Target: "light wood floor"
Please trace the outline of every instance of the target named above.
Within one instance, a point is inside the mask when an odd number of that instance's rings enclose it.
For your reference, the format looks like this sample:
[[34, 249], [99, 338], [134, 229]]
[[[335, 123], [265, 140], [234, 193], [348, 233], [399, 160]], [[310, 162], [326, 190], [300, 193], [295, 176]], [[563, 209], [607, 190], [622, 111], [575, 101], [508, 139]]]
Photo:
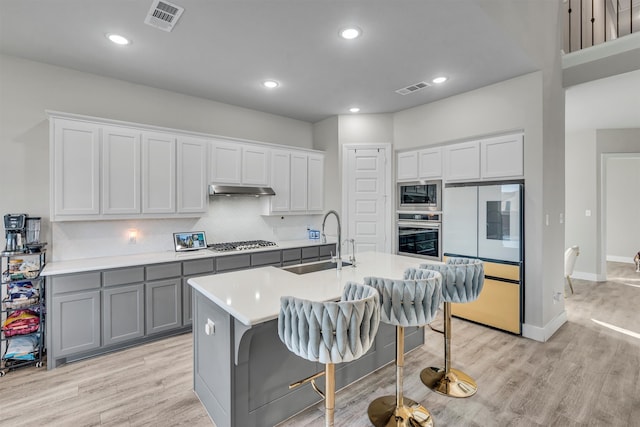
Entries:
[[[405, 395], [419, 401], [431, 411], [437, 426], [640, 426], [640, 276], [630, 264], [609, 263], [609, 281], [602, 283], [574, 280], [575, 295], [569, 293], [565, 302], [569, 321], [546, 343], [535, 342], [457, 319], [453, 320], [452, 364], [474, 377], [479, 385], [478, 394], [468, 399], [454, 399], [438, 395], [423, 387], [418, 376], [421, 368], [442, 363], [442, 337], [427, 329], [425, 345], [407, 355], [405, 363]], [[53, 370], [26, 368], [10, 372], [0, 379], [0, 426], [91, 426], [95, 425], [134, 426], [212, 426], [211, 421], [192, 390], [192, 354], [191, 333], [117, 353], [66, 365]], [[389, 365], [336, 394], [336, 426], [369, 426], [366, 411], [369, 402], [377, 396], [394, 393], [394, 367]], [[282, 427], [323, 425], [322, 405], [317, 405], [283, 423]], [[596, 323], [592, 319], [632, 331], [634, 337]]]

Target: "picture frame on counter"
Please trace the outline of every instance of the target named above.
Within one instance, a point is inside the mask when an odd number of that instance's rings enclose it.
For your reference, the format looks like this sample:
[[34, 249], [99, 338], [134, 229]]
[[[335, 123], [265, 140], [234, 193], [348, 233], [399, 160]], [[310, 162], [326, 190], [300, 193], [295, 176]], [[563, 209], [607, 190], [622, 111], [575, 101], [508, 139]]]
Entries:
[[192, 231], [188, 232], [179, 232], [173, 233], [174, 243], [174, 247], [176, 252], [205, 249], [207, 248], [206, 236], [204, 231]]

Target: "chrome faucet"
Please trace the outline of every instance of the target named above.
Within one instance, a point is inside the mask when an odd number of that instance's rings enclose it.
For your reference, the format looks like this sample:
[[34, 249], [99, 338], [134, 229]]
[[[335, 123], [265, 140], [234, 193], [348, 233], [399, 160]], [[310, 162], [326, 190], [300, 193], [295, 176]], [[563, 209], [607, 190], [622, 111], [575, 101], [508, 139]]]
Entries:
[[325, 225], [327, 217], [331, 214], [335, 215], [337, 222], [337, 233], [338, 231], [337, 246], [335, 260], [337, 264], [337, 269], [341, 270], [342, 266], [341, 251], [341, 223], [339, 215], [335, 210], [329, 210], [325, 215], [323, 219], [322, 226], [321, 234], [323, 243], [326, 243]]
[[355, 247], [355, 239], [351, 238], [352, 239], [344, 239], [347, 244], [351, 243], [351, 253], [349, 257], [349, 262], [351, 262], [351, 265], [354, 269], [356, 266]]

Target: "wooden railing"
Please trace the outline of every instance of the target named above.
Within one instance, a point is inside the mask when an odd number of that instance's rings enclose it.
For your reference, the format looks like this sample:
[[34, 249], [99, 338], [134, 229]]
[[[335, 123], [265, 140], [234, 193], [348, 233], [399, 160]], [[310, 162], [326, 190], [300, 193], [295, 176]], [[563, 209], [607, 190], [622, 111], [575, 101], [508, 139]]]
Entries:
[[568, 53], [616, 39], [635, 32], [640, 31], [640, 0], [564, 0], [565, 21], [564, 30], [564, 52]]

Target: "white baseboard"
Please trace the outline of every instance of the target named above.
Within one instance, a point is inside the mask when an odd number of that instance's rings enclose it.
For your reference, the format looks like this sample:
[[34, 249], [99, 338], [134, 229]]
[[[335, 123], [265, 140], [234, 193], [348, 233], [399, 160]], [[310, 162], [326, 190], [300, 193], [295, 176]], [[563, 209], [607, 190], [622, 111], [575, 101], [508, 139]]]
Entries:
[[606, 274], [600, 274], [575, 271], [574, 272], [571, 276], [571, 278], [591, 281], [598, 282], [606, 281]]
[[541, 342], [546, 342], [563, 324], [567, 322], [567, 316], [566, 311], [563, 311], [543, 327], [533, 326], [534, 325], [523, 324], [522, 329], [522, 336], [531, 339]]
[[633, 257], [624, 257], [611, 255], [607, 255], [606, 258], [607, 261], [617, 262], [624, 263], [635, 264], [633, 260]]

